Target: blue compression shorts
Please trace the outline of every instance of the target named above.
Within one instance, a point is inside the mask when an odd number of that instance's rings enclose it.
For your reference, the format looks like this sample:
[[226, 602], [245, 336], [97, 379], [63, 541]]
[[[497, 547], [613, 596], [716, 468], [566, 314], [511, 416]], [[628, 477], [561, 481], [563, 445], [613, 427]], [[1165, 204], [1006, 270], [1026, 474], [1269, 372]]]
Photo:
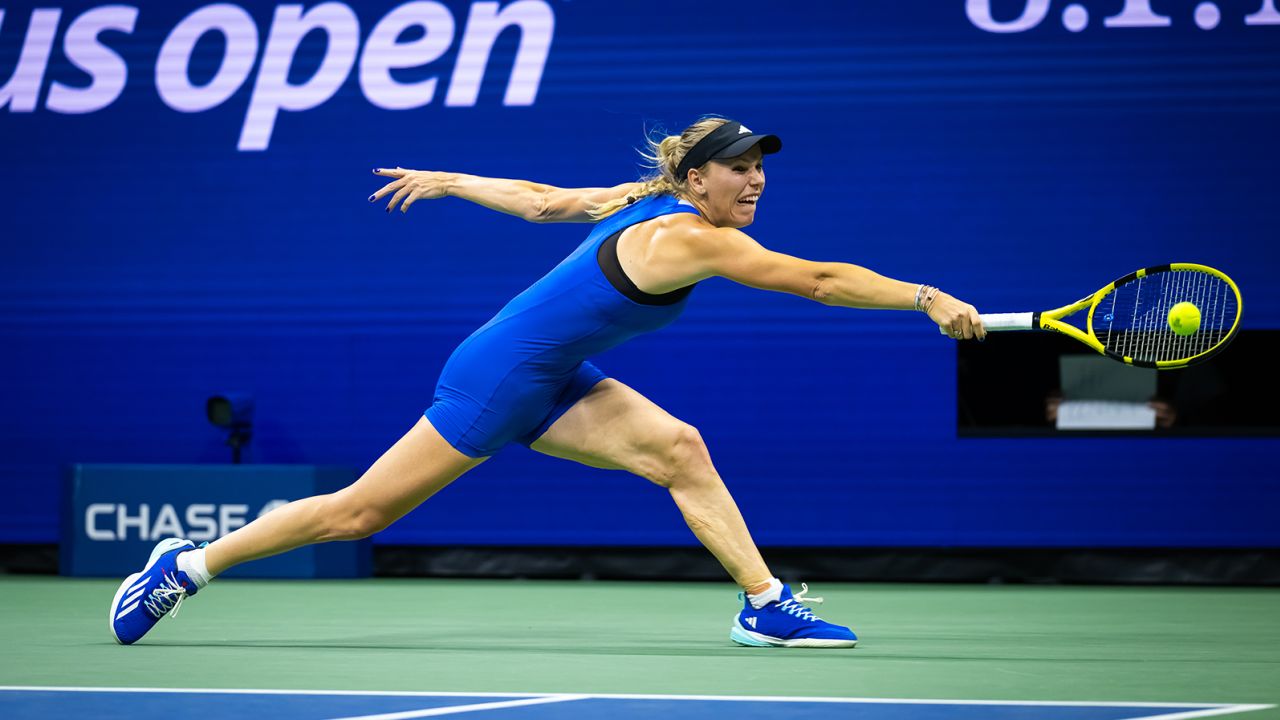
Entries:
[[445, 386], [438, 388], [434, 402], [425, 413], [426, 418], [450, 445], [464, 454], [478, 458], [493, 455], [510, 441], [528, 446], [538, 439], [567, 411], [608, 375], [589, 362], [582, 362], [567, 380], [540, 377], [526, 367], [517, 367], [503, 380], [494, 396], [485, 401]]

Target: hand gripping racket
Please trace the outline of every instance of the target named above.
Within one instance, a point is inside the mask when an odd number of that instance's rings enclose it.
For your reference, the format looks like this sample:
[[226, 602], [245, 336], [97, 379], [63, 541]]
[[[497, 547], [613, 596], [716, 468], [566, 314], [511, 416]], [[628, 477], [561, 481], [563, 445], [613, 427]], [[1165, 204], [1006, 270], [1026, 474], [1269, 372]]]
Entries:
[[[1236, 284], [1221, 271], [1199, 264], [1176, 263], [1150, 267], [1128, 274], [1075, 303], [1047, 311], [980, 315], [986, 331], [1042, 330], [1061, 333], [1087, 345], [1107, 357], [1136, 366], [1161, 369], [1176, 369], [1203, 361], [1225, 347], [1234, 337], [1239, 327], [1242, 308], [1241, 294]], [[1179, 303], [1191, 303], [1199, 313], [1199, 326], [1189, 333], [1187, 324], [1180, 325], [1181, 332], [1175, 332], [1171, 312]], [[1086, 308], [1088, 312], [1084, 330], [1061, 320]], [[1187, 305], [1179, 305], [1179, 311], [1187, 311]]]

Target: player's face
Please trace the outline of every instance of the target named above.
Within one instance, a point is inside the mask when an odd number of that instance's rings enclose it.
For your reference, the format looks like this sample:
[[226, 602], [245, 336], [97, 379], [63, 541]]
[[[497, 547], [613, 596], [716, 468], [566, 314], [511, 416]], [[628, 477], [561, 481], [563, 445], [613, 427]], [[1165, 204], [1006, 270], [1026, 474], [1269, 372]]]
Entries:
[[762, 154], [758, 147], [754, 147], [739, 157], [710, 161], [699, 173], [699, 182], [691, 184], [690, 190], [696, 195], [697, 204], [707, 220], [718, 227], [742, 228], [754, 222], [755, 211], [765, 185]]

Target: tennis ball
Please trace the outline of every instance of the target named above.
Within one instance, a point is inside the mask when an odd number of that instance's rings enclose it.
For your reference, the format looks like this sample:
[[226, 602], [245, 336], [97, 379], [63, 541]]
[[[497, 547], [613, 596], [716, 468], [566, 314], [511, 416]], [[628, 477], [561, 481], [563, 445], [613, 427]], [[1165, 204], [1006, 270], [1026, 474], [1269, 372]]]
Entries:
[[1168, 317], [1169, 326], [1174, 333], [1180, 336], [1188, 336], [1194, 334], [1200, 326], [1201, 316], [1199, 309], [1193, 304], [1189, 302], [1179, 302], [1170, 309]]

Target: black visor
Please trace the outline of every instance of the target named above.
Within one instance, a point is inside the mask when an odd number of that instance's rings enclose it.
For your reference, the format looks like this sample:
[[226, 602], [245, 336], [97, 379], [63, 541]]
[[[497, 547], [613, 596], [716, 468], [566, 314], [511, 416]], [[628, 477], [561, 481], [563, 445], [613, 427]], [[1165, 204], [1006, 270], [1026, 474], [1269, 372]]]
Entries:
[[688, 170], [700, 167], [712, 159], [730, 158], [740, 156], [758, 144], [763, 154], [772, 154], [778, 152], [782, 146], [781, 140], [775, 135], [753, 133], [740, 123], [731, 120], [710, 133], [696, 144], [687, 154], [678, 166], [676, 172], [677, 180], [683, 182], [687, 177]]

